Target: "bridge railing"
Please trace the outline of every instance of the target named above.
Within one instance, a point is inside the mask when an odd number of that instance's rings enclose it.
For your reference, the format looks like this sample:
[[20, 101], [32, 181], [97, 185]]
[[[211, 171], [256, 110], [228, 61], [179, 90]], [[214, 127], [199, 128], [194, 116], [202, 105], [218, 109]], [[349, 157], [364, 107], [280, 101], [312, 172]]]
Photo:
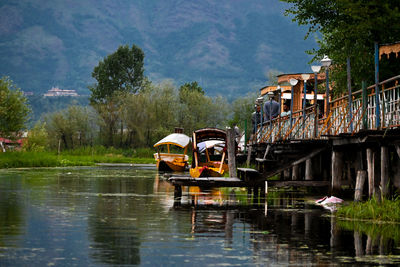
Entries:
[[265, 122], [258, 126], [257, 133], [254, 141], [261, 143], [273, 143], [278, 141], [308, 139], [324, 139], [330, 136], [336, 136], [343, 133], [354, 134], [363, 129], [368, 129], [370, 130], [400, 127], [400, 75], [379, 83], [379, 101], [380, 115], [379, 113], [380, 124], [378, 128], [376, 114], [376, 102], [375, 85], [370, 86], [364, 90], [359, 90], [351, 94], [351, 108], [349, 104], [349, 96], [347, 95], [337, 98], [330, 102], [330, 113], [325, 115], [321, 118], [319, 107], [315, 105], [307, 108], [304, 115], [302, 110], [295, 112], [290, 116], [278, 117], [270, 121]]

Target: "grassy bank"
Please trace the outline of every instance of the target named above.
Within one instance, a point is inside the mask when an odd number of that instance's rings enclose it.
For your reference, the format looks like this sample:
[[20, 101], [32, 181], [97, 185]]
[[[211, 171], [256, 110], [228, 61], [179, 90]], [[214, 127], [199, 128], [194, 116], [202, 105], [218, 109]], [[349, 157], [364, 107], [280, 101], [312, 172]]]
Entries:
[[154, 160], [152, 156], [153, 152], [151, 149], [126, 150], [100, 147], [89, 147], [85, 148], [81, 148], [73, 150], [64, 151], [59, 154], [55, 151], [34, 152], [26, 151], [0, 153], [0, 168], [38, 167], [49, 167], [72, 166], [91, 166], [97, 163], [154, 163]]
[[356, 203], [352, 203], [348, 205], [340, 207], [337, 212], [337, 216], [357, 220], [371, 220], [377, 222], [393, 222], [400, 223], [400, 198], [398, 197], [393, 200], [389, 200], [385, 199], [379, 202], [377, 199], [373, 198], [368, 201], [364, 202]]

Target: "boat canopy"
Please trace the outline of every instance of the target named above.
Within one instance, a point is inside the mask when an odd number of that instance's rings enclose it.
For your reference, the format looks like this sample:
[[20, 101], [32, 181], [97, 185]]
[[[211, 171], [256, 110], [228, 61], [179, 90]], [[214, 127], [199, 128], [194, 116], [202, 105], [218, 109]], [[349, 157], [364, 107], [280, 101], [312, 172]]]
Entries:
[[174, 133], [167, 136], [161, 140], [157, 142], [154, 146], [155, 147], [162, 145], [166, 145], [171, 144], [184, 148], [189, 144], [190, 139], [187, 135], [179, 133]]
[[195, 140], [197, 144], [206, 141], [213, 140], [217, 140], [221, 141], [226, 142], [226, 132], [223, 130], [215, 128], [202, 128], [204, 129], [197, 130], [194, 132], [196, 140]]

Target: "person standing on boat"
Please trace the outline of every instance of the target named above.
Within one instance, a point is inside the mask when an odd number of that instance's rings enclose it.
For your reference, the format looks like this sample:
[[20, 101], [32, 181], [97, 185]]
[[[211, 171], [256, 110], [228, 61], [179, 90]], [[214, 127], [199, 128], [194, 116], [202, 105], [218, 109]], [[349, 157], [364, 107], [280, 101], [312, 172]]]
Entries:
[[265, 121], [269, 121], [275, 118], [279, 115], [280, 111], [280, 106], [278, 102], [274, 100], [274, 93], [272, 92], [268, 92], [268, 94], [269, 100], [265, 102], [263, 111], [264, 113], [264, 117]]

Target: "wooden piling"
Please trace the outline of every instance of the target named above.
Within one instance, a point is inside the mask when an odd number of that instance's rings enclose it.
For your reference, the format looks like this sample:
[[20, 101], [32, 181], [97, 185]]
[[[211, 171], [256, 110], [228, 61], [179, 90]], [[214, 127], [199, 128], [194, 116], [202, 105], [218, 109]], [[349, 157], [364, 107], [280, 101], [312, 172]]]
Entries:
[[306, 159], [305, 166], [305, 180], [313, 180], [312, 163], [312, 159], [308, 159], [307, 161]]
[[360, 257], [364, 255], [363, 250], [362, 240], [362, 236], [359, 231], [354, 231], [354, 245], [355, 249], [356, 257]]
[[227, 145], [228, 161], [229, 173], [229, 177], [237, 177], [236, 162], [235, 149], [236, 151], [235, 138], [235, 130], [232, 128], [228, 129], [227, 130]]
[[374, 161], [374, 153], [372, 149], [371, 148], [367, 148], [366, 151], [367, 163], [368, 181], [368, 193], [370, 199], [375, 193], [375, 188]]
[[387, 146], [381, 146], [381, 180], [380, 184], [381, 190], [381, 196], [382, 198], [387, 197], [387, 196], [389, 192], [389, 151]]
[[354, 201], [360, 201], [362, 200], [363, 190], [364, 185], [367, 174], [368, 173], [364, 170], [360, 170], [357, 172], [356, 185], [354, 197]]
[[259, 187], [255, 186], [253, 189], [253, 205], [257, 204], [259, 199]]
[[285, 169], [283, 172], [283, 180], [290, 180], [291, 173], [291, 169], [287, 168], [289, 169]]
[[332, 151], [332, 175], [331, 188], [332, 194], [335, 194], [340, 191], [340, 183], [342, 179], [343, 173], [342, 174], [343, 166], [343, 155], [341, 152], [337, 151]]
[[174, 204], [177, 204], [181, 202], [182, 194], [182, 187], [178, 185], [175, 185], [174, 190]]
[[297, 164], [293, 166], [292, 169], [292, 180], [299, 180], [299, 165]]

